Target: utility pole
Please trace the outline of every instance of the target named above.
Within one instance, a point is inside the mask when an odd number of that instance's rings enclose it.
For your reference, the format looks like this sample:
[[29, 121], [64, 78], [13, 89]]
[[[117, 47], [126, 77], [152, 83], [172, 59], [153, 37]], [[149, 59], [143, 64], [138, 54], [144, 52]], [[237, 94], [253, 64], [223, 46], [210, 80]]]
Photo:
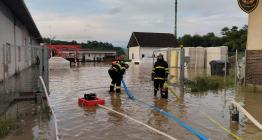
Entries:
[[177, 0], [175, 0], [175, 21], [174, 34], [174, 35], [177, 40]]

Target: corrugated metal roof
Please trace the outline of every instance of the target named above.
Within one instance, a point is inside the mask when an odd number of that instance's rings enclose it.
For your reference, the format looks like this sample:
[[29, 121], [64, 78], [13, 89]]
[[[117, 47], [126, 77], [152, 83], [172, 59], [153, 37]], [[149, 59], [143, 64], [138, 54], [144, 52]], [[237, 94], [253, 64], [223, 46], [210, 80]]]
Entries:
[[2, 0], [2, 1], [13, 13], [24, 25], [27, 29], [37, 41], [42, 42], [42, 37], [32, 17], [24, 2], [24, 0]]

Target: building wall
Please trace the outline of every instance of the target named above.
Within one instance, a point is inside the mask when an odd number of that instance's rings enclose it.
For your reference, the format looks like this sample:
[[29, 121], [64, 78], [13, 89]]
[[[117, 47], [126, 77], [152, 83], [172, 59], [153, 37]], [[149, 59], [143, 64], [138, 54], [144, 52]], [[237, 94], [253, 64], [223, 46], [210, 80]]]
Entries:
[[0, 62], [0, 81], [3, 80], [5, 74], [5, 77], [9, 77], [29, 67], [33, 62], [35, 58], [34, 57], [31, 52], [32, 51], [32, 47], [33, 45], [37, 46], [41, 45], [32, 37], [31, 37], [28, 31], [24, 25], [19, 21], [17, 17], [15, 17], [9, 9], [0, 1], [0, 54], [1, 52], [0, 57], [1, 57]]
[[226, 60], [227, 56], [228, 48], [226, 46], [223, 46], [219, 47], [210, 47], [206, 48], [206, 64], [205, 64], [208, 71], [210, 68], [210, 62], [214, 60]]
[[262, 18], [262, 1], [260, 1], [257, 7], [254, 11], [249, 14], [248, 31], [248, 37], [247, 46], [247, 50], [262, 50]]
[[[147, 58], [153, 58], [153, 54], [155, 50], [155, 56], [159, 55], [160, 53], [163, 54], [165, 60], [168, 60], [169, 59], [167, 55], [168, 55], [168, 53], [167, 48], [163, 48], [151, 47], [142, 47], [136, 46], [138, 47], [130, 47], [129, 50], [129, 59], [134, 60], [142, 61], [151, 60]], [[144, 54], [144, 60], [142, 57]], [[153, 62], [153, 59], [152, 60]]]
[[94, 54], [91, 53], [87, 54], [82, 54], [79, 56], [79, 60], [80, 59], [84, 58], [82, 57], [85, 56], [85, 60], [88, 61], [99, 60], [103, 61], [103, 60], [105, 56], [105, 54]]
[[145, 47], [141, 47], [140, 52], [140, 58], [141, 60], [143, 54], [144, 56], [144, 58], [152, 58], [154, 50], [158, 50], [161, 48], [155, 48]]
[[249, 14], [248, 29], [247, 51], [246, 54], [246, 70], [245, 79], [246, 84], [262, 85], [262, 80], [261, 82], [262, 76], [261, 66], [262, 62], [262, 37], [262, 1], [260, 1], [257, 7], [254, 11]]
[[129, 59], [134, 60], [140, 60], [140, 46], [136, 46], [138, 47], [130, 47], [128, 53], [129, 51]]
[[205, 67], [205, 59], [206, 48], [200, 47], [187, 47], [183, 48], [185, 49], [185, 57], [188, 57], [189, 58], [189, 62], [188, 60], [186, 67], [187, 65], [187, 68], [200, 68], [204, 69]]
[[[154, 51], [156, 50], [160, 50], [161, 48], [146, 47], [142, 47], [136, 46], [138, 47], [130, 47], [129, 50], [129, 59], [136, 60], [142, 60], [142, 56], [144, 55], [144, 58], [152, 58], [153, 54]], [[154, 54], [157, 55], [157, 54], [158, 53]]]
[[7, 7], [0, 1], [0, 44], [4, 44], [8, 43], [10, 44], [14, 44], [14, 18], [13, 16]]

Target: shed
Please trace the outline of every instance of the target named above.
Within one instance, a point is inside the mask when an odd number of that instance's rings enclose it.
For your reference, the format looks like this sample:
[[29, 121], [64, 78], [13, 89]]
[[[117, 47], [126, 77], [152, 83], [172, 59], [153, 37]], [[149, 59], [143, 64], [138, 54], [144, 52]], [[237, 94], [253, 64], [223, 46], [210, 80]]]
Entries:
[[152, 58], [153, 54], [153, 51], [156, 50], [164, 48], [173, 48], [178, 46], [178, 43], [175, 36], [173, 34], [169, 33], [161, 33], [143, 32], [133, 32], [130, 38], [127, 48], [128, 48], [128, 52], [129, 58], [130, 59], [133, 61], [140, 61], [144, 58]]

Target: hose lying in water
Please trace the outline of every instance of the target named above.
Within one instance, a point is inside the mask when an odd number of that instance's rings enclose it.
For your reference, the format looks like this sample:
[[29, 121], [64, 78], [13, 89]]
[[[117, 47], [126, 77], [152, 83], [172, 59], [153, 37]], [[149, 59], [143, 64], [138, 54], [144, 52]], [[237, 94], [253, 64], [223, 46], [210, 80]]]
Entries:
[[51, 111], [54, 118], [55, 126], [56, 140], [59, 140], [60, 139], [58, 135], [58, 134], [57, 119], [53, 109], [51, 106], [48, 93], [45, 83], [41, 75], [40, 77], [39, 77], [43, 87], [44, 91], [47, 101], [48, 106], [49, 106]]
[[203, 112], [201, 113], [209, 119], [207, 120], [209, 120], [218, 126], [225, 131], [238, 140], [242, 140], [242, 139], [232, 132], [226, 128], [224, 126], [214, 119], [209, 115]]
[[243, 112], [244, 114], [253, 124], [259, 128], [259, 130], [262, 130], [262, 125], [249, 113], [244, 109], [241, 105], [234, 101], [231, 101], [232, 104], [236, 105], [239, 110], [241, 110], [242, 114]]
[[148, 128], [149, 129], [157, 133], [166, 137], [171, 140], [177, 140], [177, 139], [167, 134], [152, 127], [146, 124], [131, 117], [127, 115], [114, 110], [102, 105], [97, 104], [99, 105], [98, 106], [102, 108], [113, 112], [120, 115], [133, 121]]
[[125, 92], [130, 99], [137, 102], [141, 103], [149, 107], [150, 108], [152, 108], [169, 118], [176, 122], [181, 126], [196, 136], [201, 140], [209, 140], [208, 138], [199, 132], [188, 125], [176, 117], [172, 114], [168, 112], [164, 111], [164, 110], [152, 105], [146, 103], [142, 101], [136, 99], [134, 95], [129, 91], [127, 86], [124, 80], [122, 80], [123, 85], [125, 90]]
[[172, 88], [170, 88], [170, 86], [166, 83], [165, 82], [164, 86], [167, 86], [168, 90], [178, 99], [176, 100], [180, 100], [180, 99]]

